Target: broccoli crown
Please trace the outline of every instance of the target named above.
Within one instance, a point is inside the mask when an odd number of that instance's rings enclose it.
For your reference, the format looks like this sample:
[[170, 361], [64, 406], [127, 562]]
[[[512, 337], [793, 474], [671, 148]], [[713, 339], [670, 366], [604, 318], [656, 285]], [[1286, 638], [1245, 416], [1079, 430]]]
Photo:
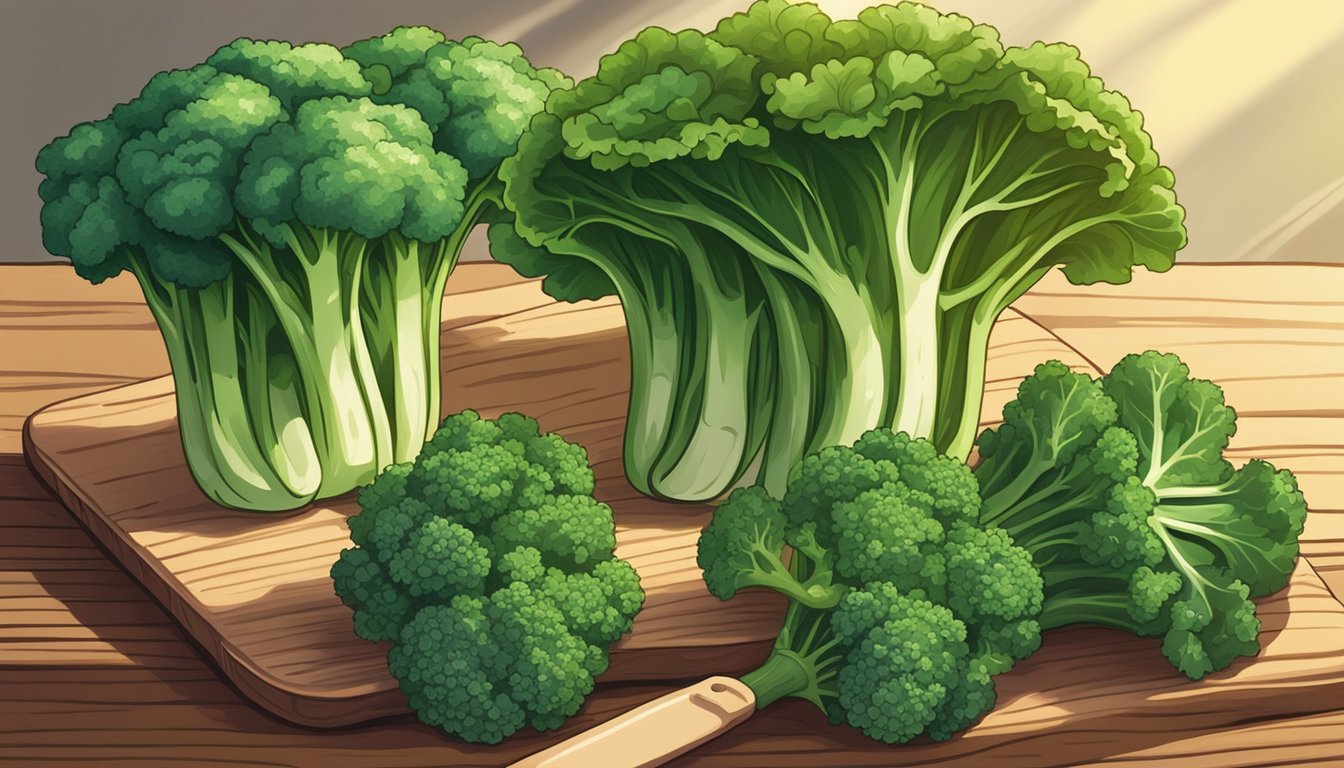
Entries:
[[434, 148], [454, 154], [474, 180], [494, 170], [502, 159], [511, 154], [532, 116], [541, 110], [552, 90], [568, 87], [573, 83], [556, 69], [533, 67], [516, 44], [500, 44], [473, 37], [448, 42], [442, 35], [425, 27], [400, 27], [383, 36], [357, 42], [342, 49], [344, 54], [358, 63], [373, 86], [373, 99], [376, 103], [405, 105], [417, 111], [432, 130]]
[[1122, 358], [1100, 381], [1072, 372], [1056, 360], [1042, 365], [1022, 383], [1017, 400], [1005, 407], [1003, 424], [980, 436], [982, 462], [975, 471], [984, 492], [983, 522], [1003, 529], [1033, 554], [1046, 580], [1042, 624], [1097, 623], [1163, 638], [1163, 652], [1176, 667], [1194, 680], [1228, 665], [1237, 657], [1257, 653], [1259, 624], [1251, 598], [1285, 587], [1297, 555], [1307, 506], [1292, 474], [1257, 459], [1235, 469], [1223, 456], [1235, 428], [1235, 412], [1225, 404], [1220, 387], [1195, 378], [1177, 356], [1150, 351]]
[[388, 665], [421, 720], [470, 741], [495, 743], [523, 727], [554, 728], [576, 712], [608, 663], [607, 647], [629, 630], [644, 598], [634, 568], [614, 556], [615, 534], [611, 509], [592, 498], [594, 479], [583, 448], [552, 434], [540, 434], [536, 420], [511, 412], [491, 421], [466, 411], [446, 419], [414, 463], [392, 465], [359, 493], [360, 512], [348, 520], [354, 547], [344, 550], [331, 570], [336, 592], [352, 609], [356, 633], [369, 640], [393, 642]]
[[[204, 494], [223, 506], [256, 511], [289, 510], [366, 485], [381, 468], [413, 459], [440, 418], [439, 320], [445, 284], [468, 236], [478, 223], [505, 221], [496, 169], [549, 89], [564, 82], [553, 70], [533, 70], [517, 47], [471, 38], [456, 44], [425, 28], [405, 28], [352, 46], [350, 56], [333, 46], [238, 39], [194, 67], [157, 74], [133, 100], [51, 142], [38, 155], [44, 243], [53, 254], [69, 257], [77, 273], [96, 283], [126, 270], [136, 278], [163, 336], [178, 395], [178, 423], [188, 467]], [[429, 84], [405, 92], [405, 103], [387, 95], [396, 74]], [[439, 93], [440, 105], [416, 95]]]
[[724, 600], [745, 587], [767, 587], [788, 596], [792, 604], [775, 649], [780, 659], [745, 677], [762, 706], [785, 694], [810, 699], [839, 722], [847, 722], [882, 742], [901, 742], [922, 734], [944, 739], [978, 719], [994, 704], [992, 677], [1036, 650], [1041, 637], [1036, 617], [1042, 608], [1042, 581], [1030, 554], [1001, 530], [978, 527], [979, 498], [975, 477], [963, 463], [938, 454], [929, 442], [886, 430], [873, 430], [849, 446], [825, 448], [805, 458], [794, 471], [782, 501], [756, 486], [737, 490], [717, 510], [700, 538], [698, 559], [710, 591]]
[[[224, 279], [237, 264], [228, 240], [253, 225], [275, 245], [287, 244], [281, 225], [348, 231], [373, 239], [393, 231], [422, 242], [437, 242], [461, 225], [469, 184], [492, 174], [551, 89], [566, 83], [555, 70], [533, 69], [517, 47], [472, 38], [452, 43], [430, 29], [398, 28], [384, 37], [355, 43], [343, 51], [329, 45], [239, 39], [215, 52], [199, 66], [156, 74], [133, 101], [116, 106], [108, 117], [79, 125], [38, 152], [37, 169], [46, 176], [40, 188], [44, 245], [55, 255], [70, 257], [78, 273], [96, 283], [125, 269], [149, 269], [162, 280], [185, 287], [200, 287]], [[419, 46], [417, 59], [405, 60]]]
[[232, 228], [238, 214], [234, 192], [251, 142], [288, 120], [305, 100], [324, 96], [363, 97], [370, 89], [355, 63], [344, 59], [336, 48], [319, 44], [295, 46], [280, 42], [238, 39], [193, 68], [159, 73], [143, 88], [138, 98], [115, 107], [107, 118], [77, 126], [39, 151], [36, 168], [47, 177], [39, 190], [44, 203], [42, 217], [44, 244], [52, 254], [69, 257], [80, 275], [96, 282], [131, 266], [127, 258], [133, 253], [147, 259], [149, 267], [164, 280], [193, 288], [222, 279], [230, 270], [229, 250], [213, 237]]
[[458, 159], [432, 149], [430, 131], [415, 111], [400, 105], [378, 105], [366, 98], [336, 96], [305, 101], [289, 122], [277, 126], [254, 142], [241, 170], [236, 199], [238, 212], [278, 245], [284, 244], [282, 225], [297, 220], [311, 227], [350, 231], [372, 240], [395, 230], [422, 242], [434, 242], [450, 236], [462, 221], [466, 175]]

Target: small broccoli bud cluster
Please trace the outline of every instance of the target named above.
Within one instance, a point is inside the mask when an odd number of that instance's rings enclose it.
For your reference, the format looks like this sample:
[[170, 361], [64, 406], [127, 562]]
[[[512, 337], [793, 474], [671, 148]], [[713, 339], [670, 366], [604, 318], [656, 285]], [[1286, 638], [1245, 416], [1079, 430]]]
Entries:
[[698, 559], [710, 591], [724, 600], [745, 587], [769, 587], [789, 597], [792, 604], [771, 661], [743, 678], [756, 692], [759, 707], [790, 694], [813, 701], [837, 722], [846, 722], [881, 742], [900, 743], [923, 734], [944, 739], [979, 719], [994, 703], [993, 677], [1036, 650], [1041, 639], [1036, 617], [1042, 606], [1042, 581], [1029, 552], [1015, 545], [1005, 531], [979, 527], [980, 497], [975, 477], [965, 464], [939, 454], [929, 442], [884, 429], [865, 433], [853, 446], [827, 447], [805, 458], [794, 471], [781, 501], [757, 487], [736, 490], [719, 509], [701, 535]]
[[848, 723], [876, 740], [892, 743], [906, 742], [925, 732], [934, 739], [944, 739], [975, 722], [992, 707], [995, 697], [991, 674], [977, 674], [987, 668], [967, 644], [967, 627], [949, 608], [906, 593], [889, 583], [879, 582], [847, 594], [831, 616], [831, 628], [838, 644], [848, 649], [836, 678], [836, 700], [829, 713], [834, 721]]
[[594, 477], [583, 448], [552, 434], [540, 434], [536, 420], [514, 413], [487, 421], [471, 410], [446, 419], [414, 463], [392, 465], [359, 493], [360, 512], [348, 521], [354, 547], [343, 551], [331, 572], [337, 594], [352, 609], [356, 633], [369, 640], [392, 642], [388, 667], [422, 720], [469, 741], [495, 743], [524, 727], [555, 728], [577, 711], [608, 662], [607, 647], [628, 631], [645, 597], [633, 567], [614, 556], [615, 534], [611, 509], [593, 498]]

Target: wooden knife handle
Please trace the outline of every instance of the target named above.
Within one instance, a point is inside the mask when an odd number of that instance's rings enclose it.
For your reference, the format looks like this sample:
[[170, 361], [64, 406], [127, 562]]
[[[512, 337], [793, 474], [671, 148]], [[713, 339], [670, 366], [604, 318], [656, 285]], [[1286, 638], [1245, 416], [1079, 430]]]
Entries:
[[755, 712], [755, 696], [751, 689], [739, 680], [727, 677], [712, 677], [663, 696], [513, 764], [512, 768], [648, 768], [657, 766], [727, 731]]

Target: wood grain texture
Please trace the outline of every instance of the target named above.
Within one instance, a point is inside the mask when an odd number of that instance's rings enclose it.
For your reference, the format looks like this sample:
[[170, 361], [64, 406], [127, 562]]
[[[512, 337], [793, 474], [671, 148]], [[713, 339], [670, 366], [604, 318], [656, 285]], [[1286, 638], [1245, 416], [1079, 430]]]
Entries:
[[1344, 419], [1344, 277], [1344, 265], [1276, 265], [1272, 271], [1218, 265], [1184, 265], [1164, 274], [1136, 270], [1131, 284], [1072, 286], [1059, 272], [1051, 273], [1014, 305], [1106, 371], [1125, 354], [1151, 348], [1178, 353], [1196, 376], [1216, 381], [1242, 416]]
[[[1344, 611], [1304, 560], [1287, 589], [1260, 602], [1262, 652], [1256, 659], [1243, 659], [1195, 684], [1174, 673], [1154, 642], [1112, 631], [1090, 628], [1069, 628], [1047, 634], [1041, 651], [997, 679], [998, 706], [976, 725], [948, 741], [935, 743], [922, 739], [895, 750], [865, 740], [847, 728], [826, 728], [824, 715], [804, 702], [781, 702], [769, 718], [753, 719], [713, 742], [711, 754], [695, 753], [695, 766], [817, 766], [820, 754], [844, 753], [844, 765], [1033, 766], [1070, 766], [1110, 760], [1122, 743], [1124, 753], [1162, 746], [1176, 736], [1277, 716], [1335, 710], [1344, 695]], [[1170, 761], [1173, 753], [1162, 748], [1161, 758]]]
[[1015, 305], [1105, 371], [1125, 354], [1150, 348], [1179, 354], [1196, 376], [1213, 380], [1224, 389], [1227, 402], [1238, 411], [1238, 429], [1227, 454], [1234, 463], [1257, 457], [1294, 471], [1311, 510], [1302, 546], [1334, 594], [1344, 597], [1344, 498], [1344, 265], [1277, 265], [1272, 268], [1223, 265], [1184, 265], [1164, 274], [1136, 271], [1131, 284], [1072, 286], [1059, 273], [1051, 274]]
[[[348, 496], [287, 515], [259, 515], [221, 509], [200, 494], [185, 467], [176, 428], [171, 378], [161, 378], [59, 403], [33, 414], [25, 434], [25, 449], [36, 471], [105, 547], [173, 614], [239, 688], [278, 717], [327, 728], [405, 712], [404, 700], [385, 667], [386, 646], [361, 641], [352, 634], [349, 610], [334, 597], [327, 571], [349, 538], [344, 519], [358, 509]], [[745, 594], [727, 605], [707, 594], [695, 562], [695, 544], [710, 508], [657, 502], [637, 493], [625, 482], [620, 458], [629, 375], [628, 350], [620, 306], [614, 299], [576, 304], [552, 303], [531, 280], [450, 296], [442, 338], [445, 413], [469, 406], [489, 417], [514, 409], [536, 416], [545, 430], [558, 432], [588, 448], [599, 481], [598, 496], [613, 505], [617, 518], [618, 553], [637, 568], [648, 597], [631, 634], [614, 646], [607, 680], [653, 680], [709, 674], [742, 674], [764, 659], [782, 616], [783, 601], [768, 593]], [[998, 414], [1021, 377], [1045, 357], [1060, 357], [1078, 366], [1086, 365], [1035, 324], [1011, 312], [995, 331], [985, 414]]]
[[[403, 717], [330, 732], [291, 727], [254, 709], [226, 682], [150, 597], [107, 557], [39, 485], [16, 454], [26, 392], [0, 389], [0, 412], [19, 415], [0, 424], [0, 627], [15, 630], [0, 638], [0, 762], [6, 766], [313, 766], [321, 768], [468, 765], [501, 765], [668, 691], [668, 685], [623, 684], [602, 686], [565, 730], [549, 734], [524, 733], [496, 748], [461, 745]], [[947, 764], [971, 766], [1200, 766], [1206, 768], [1301, 765], [1338, 766], [1344, 761], [1344, 700], [1299, 689], [1298, 712], [1337, 711], [1283, 718], [1227, 710], [1219, 722], [1146, 704], [1121, 718], [1102, 718], [1076, 728], [1042, 727], [976, 756]], [[803, 704], [778, 703], [739, 729], [741, 740], [717, 740], [694, 751], [681, 766], [865, 765], [922, 764], [937, 759], [938, 746], [908, 758], [905, 749], [878, 748], [847, 729], [828, 727]], [[1178, 280], [1194, 295], [1293, 301], [1338, 299], [1312, 288], [1332, 285], [1327, 272], [1284, 271], [1280, 266], [1226, 266], [1214, 280], [1199, 267], [1180, 266], [1152, 284]], [[26, 332], [19, 327], [0, 327], [0, 348], [18, 367], [43, 351], [27, 345], [59, 344], [52, 373], [118, 373], [133, 362], [114, 355], [101, 370], [83, 361], [142, 332], [157, 345], [157, 332], [94, 326], [84, 330]], [[1343, 462], [1315, 457], [1327, 480], [1314, 491], [1303, 551], [1324, 575], [1317, 558], [1335, 556], [1344, 571], [1344, 521], [1344, 503]], [[0, 267], [0, 302], [47, 293], [58, 314], [66, 297], [85, 296], [93, 304], [106, 286], [90, 288], [63, 267]], [[1094, 636], [1090, 650], [1137, 656], [1161, 667], [1154, 642], [1083, 629]], [[1130, 286], [1085, 301], [1077, 310], [1122, 326], [1133, 319], [1120, 309]], [[1328, 429], [1300, 441], [1300, 424], [1275, 435], [1272, 416], [1262, 435], [1279, 443], [1319, 442]], [[1313, 398], [1311, 379], [1292, 379], [1283, 383], [1284, 400]], [[49, 609], [13, 619], [6, 598], [42, 601]], [[1129, 666], [1114, 663], [1094, 675], [1099, 682], [1123, 687]], [[1047, 672], [1068, 631], [1049, 635], [1039, 660]], [[1162, 344], [1162, 334], [1132, 327], [1129, 349]], [[118, 611], [90, 610], [102, 599], [121, 601], [139, 629], [128, 630]], [[1237, 440], [1251, 453], [1252, 426], [1245, 418]], [[1254, 358], [1233, 376], [1262, 374]], [[453, 283], [476, 277], [461, 267]], [[29, 398], [35, 408], [57, 398]], [[1282, 459], [1287, 466], [1317, 454]], [[146, 376], [167, 371], [164, 361]], [[50, 279], [31, 279], [45, 269]]]

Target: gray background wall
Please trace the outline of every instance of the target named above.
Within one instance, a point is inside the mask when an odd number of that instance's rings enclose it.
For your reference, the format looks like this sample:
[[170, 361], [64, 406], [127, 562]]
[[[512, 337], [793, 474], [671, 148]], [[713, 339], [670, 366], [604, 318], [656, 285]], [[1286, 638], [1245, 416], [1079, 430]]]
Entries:
[[[931, 0], [930, 4], [996, 25], [1008, 43], [1063, 40], [1077, 44], [1094, 69], [1144, 111], [1159, 151], [1177, 173], [1179, 194], [1188, 211], [1192, 241], [1182, 258], [1193, 261], [1263, 260], [1344, 262], [1344, 93], [1344, 3], [1339, 0], [1173, 0], [1169, 2], [1116, 0]], [[132, 98], [155, 72], [194, 64], [237, 36], [343, 43], [383, 32], [398, 24], [429, 24], [453, 36], [472, 34], [520, 42], [535, 62], [559, 67], [578, 77], [592, 73], [598, 57], [646, 25], [710, 27], [719, 17], [746, 6], [743, 0], [255, 0], [0, 0], [0, 233], [0, 262], [48, 259], [40, 243], [34, 157], [39, 148], [77, 122], [103, 117], [114, 103]], [[821, 0], [833, 15], [851, 15], [868, 3], [861, 0]]]

